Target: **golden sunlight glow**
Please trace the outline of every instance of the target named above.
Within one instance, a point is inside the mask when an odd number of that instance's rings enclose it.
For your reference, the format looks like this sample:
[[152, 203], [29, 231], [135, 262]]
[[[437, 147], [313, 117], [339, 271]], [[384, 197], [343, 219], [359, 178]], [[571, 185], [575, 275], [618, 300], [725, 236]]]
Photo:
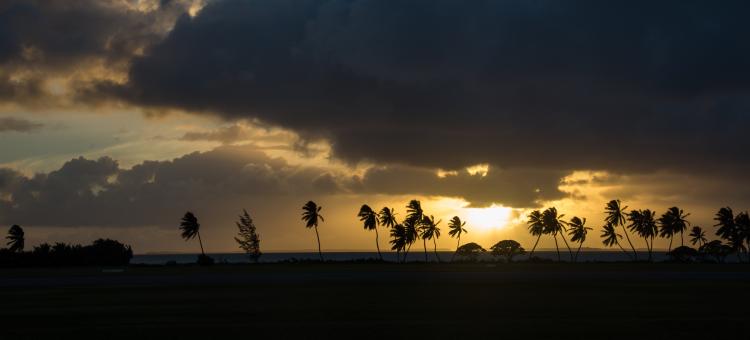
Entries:
[[463, 208], [466, 212], [466, 219], [467, 225], [470, 225], [481, 230], [485, 230], [500, 229], [506, 226], [511, 221], [513, 209], [508, 207], [497, 206], [493, 204], [492, 206], [485, 208]]
[[478, 165], [471, 166], [466, 168], [466, 170], [471, 176], [478, 175], [484, 177], [488, 174], [489, 170], [489, 165], [487, 164], [476, 164]]

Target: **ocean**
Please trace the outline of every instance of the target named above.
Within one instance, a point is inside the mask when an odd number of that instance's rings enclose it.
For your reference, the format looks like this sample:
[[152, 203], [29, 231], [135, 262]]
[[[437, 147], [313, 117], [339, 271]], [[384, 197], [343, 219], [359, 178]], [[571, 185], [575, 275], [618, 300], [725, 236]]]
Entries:
[[[181, 253], [179, 254], [144, 254], [134, 255], [131, 264], [163, 265], [172, 261], [179, 264], [195, 263], [198, 254]], [[319, 260], [318, 252], [269, 252], [261, 255], [260, 262], [269, 263], [292, 261]], [[581, 251], [578, 257], [578, 262], [612, 262], [631, 261], [630, 257], [620, 251], [603, 251]], [[323, 252], [324, 260], [341, 261], [373, 260], [378, 258], [377, 252]], [[217, 263], [249, 263], [248, 257], [242, 253], [208, 253]], [[407, 261], [412, 262], [425, 261], [424, 250], [418, 249], [409, 252]], [[557, 260], [557, 251], [539, 250], [534, 252], [534, 256], [544, 259]], [[664, 261], [670, 258], [662, 251], [655, 251], [653, 255], [654, 261]], [[454, 253], [449, 251], [437, 251], [441, 261], [449, 261]], [[382, 252], [383, 259], [387, 261], [396, 261], [396, 252]], [[563, 261], [570, 261], [570, 256], [566, 249], [559, 252]], [[638, 260], [645, 260], [649, 257], [647, 252], [639, 251]], [[480, 260], [493, 260], [493, 257], [488, 253], [480, 255]], [[437, 261], [436, 255], [432, 252], [428, 252], [428, 261]], [[529, 258], [527, 253], [514, 258], [520, 260]], [[737, 261], [735, 256], [727, 257], [727, 262]]]

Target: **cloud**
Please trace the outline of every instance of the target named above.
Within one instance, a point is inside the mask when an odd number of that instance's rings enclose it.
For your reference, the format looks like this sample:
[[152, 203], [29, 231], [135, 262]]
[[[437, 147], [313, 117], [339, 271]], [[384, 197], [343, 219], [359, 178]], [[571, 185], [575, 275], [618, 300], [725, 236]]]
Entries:
[[23, 119], [14, 118], [10, 117], [0, 117], [0, 133], [9, 131], [14, 132], [32, 132], [41, 128], [45, 125], [43, 124]]
[[31, 1], [9, 0], [0, 4], [0, 104], [4, 101], [34, 107], [45, 105], [59, 107], [64, 104], [68, 104], [75, 92], [87, 88], [91, 82], [103, 80], [118, 82], [124, 81], [130, 61], [147, 47], [161, 40], [173, 25], [177, 17], [187, 12], [194, 1], [186, 0], [161, 1], [155, 0], [133, 2], [114, 0]]
[[210, 2], [195, 18], [181, 16], [167, 37], [134, 58], [126, 85], [100, 84], [94, 94], [107, 94], [138, 105], [217, 113], [229, 119], [250, 117], [289, 128], [310, 139], [321, 138], [331, 140], [335, 156], [346, 160], [454, 169], [485, 162], [503, 168], [531, 168], [552, 170], [597, 169], [633, 172], [664, 170], [692, 173], [749, 167], [747, 158], [737, 159], [750, 145], [745, 135], [749, 119], [750, 45], [743, 37], [750, 32], [750, 24], [742, 15], [749, 7], [743, 2], [716, 4], [685, 1], [606, 3], [591, 1], [564, 3], [553, 1], [412, 1], [408, 2], [354, 1], [224, 1]]
[[25, 224], [47, 226], [121, 226], [170, 225], [173, 217], [190, 208], [211, 210], [229, 202], [235, 204], [242, 199], [264, 200], [274, 197], [305, 195], [324, 195], [337, 191], [338, 187], [330, 183], [334, 179], [327, 174], [328, 170], [312, 167], [291, 166], [281, 159], [271, 158], [249, 147], [225, 146], [204, 153], [195, 152], [170, 161], [146, 161], [128, 169], [122, 169], [115, 160], [105, 156], [96, 160], [77, 158], [67, 162], [57, 170], [28, 177], [9, 169], [0, 170], [0, 200], [0, 222], [21, 221]]
[[231, 144], [233, 143], [247, 140], [251, 135], [243, 126], [237, 125], [230, 125], [232, 126], [224, 127], [210, 131], [193, 131], [187, 132], [179, 139], [185, 141], [207, 141], [220, 142], [223, 144]]
[[569, 196], [558, 188], [560, 184], [560, 178], [564, 177], [566, 173], [553, 171], [530, 169], [508, 169], [490, 168], [485, 175], [479, 173], [473, 174], [466, 170], [458, 171], [452, 174], [441, 177], [433, 170], [426, 168], [420, 168], [404, 166], [391, 166], [387, 167], [375, 167], [368, 170], [354, 186], [355, 191], [359, 192], [398, 195], [405, 195], [412, 194], [428, 196], [459, 197], [469, 202], [474, 207], [484, 207], [495, 203], [515, 207], [537, 207], [541, 202], [560, 199]]

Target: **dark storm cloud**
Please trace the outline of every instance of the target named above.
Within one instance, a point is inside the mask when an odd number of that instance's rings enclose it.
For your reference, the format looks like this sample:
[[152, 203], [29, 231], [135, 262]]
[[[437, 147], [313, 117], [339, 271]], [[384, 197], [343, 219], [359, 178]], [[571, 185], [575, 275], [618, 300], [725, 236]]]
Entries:
[[[90, 67], [99, 63], [105, 71], [113, 71], [129, 61], [145, 47], [160, 40], [172, 25], [177, 17], [186, 11], [189, 1], [160, 1], [154, 10], [143, 12], [134, 9], [135, 2], [128, 0], [79, 0], [57, 1], [29, 0], [10, 0], [0, 3], [0, 100], [34, 104], [44, 97], [44, 80], [53, 75], [69, 75], [75, 72], [85, 72]], [[86, 84], [75, 84], [82, 87]]]
[[290, 197], [297, 202], [300, 196], [322, 195], [339, 192], [340, 187], [325, 170], [312, 167], [297, 167], [288, 165], [285, 161], [268, 157], [247, 147], [231, 147], [227, 146], [203, 153], [192, 153], [171, 161], [147, 161], [128, 169], [121, 169], [115, 160], [105, 157], [95, 160], [79, 158], [67, 162], [58, 170], [29, 177], [9, 169], [0, 169], [0, 224], [23, 223], [31, 225], [62, 226], [116, 226], [171, 225], [173, 218], [185, 210], [236, 204], [238, 209], [249, 200], [266, 200], [276, 197]]
[[134, 60], [126, 87], [103, 84], [98, 89], [142, 105], [216, 112], [228, 118], [252, 117], [293, 129], [308, 137], [328, 137], [333, 143], [335, 155], [344, 159], [452, 168], [485, 162], [505, 167], [556, 169], [613, 169], [624, 171], [663, 169], [692, 172], [749, 166], [746, 154], [750, 79], [750, 23], [745, 2], [667, 1], [468, 1], [224, 1], [211, 2], [196, 18], [183, 16], [165, 39]]
[[0, 133], [9, 131], [16, 132], [32, 132], [37, 130], [43, 127], [43, 124], [31, 121], [25, 119], [21, 119], [9, 117], [0, 117]]

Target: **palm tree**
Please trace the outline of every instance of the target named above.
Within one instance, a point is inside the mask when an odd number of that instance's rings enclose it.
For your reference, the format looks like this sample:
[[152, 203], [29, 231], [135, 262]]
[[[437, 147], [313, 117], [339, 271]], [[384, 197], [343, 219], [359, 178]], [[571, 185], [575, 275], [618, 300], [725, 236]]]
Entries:
[[612, 200], [606, 204], [605, 209], [606, 216], [605, 218], [605, 222], [614, 226], [615, 227], [621, 226], [624, 232], [626, 238], [628, 242], [632, 249], [634, 256], [635, 260], [637, 260], [637, 253], [630, 239], [625, 226], [627, 206], [622, 207], [620, 200], [616, 199], [617, 200]]
[[22, 252], [25, 246], [25, 242], [24, 233], [23, 229], [18, 225], [12, 225], [9, 230], [6, 239], [9, 241], [5, 244], [8, 245], [11, 252]]
[[735, 231], [735, 227], [736, 228], [734, 215], [732, 209], [729, 207], [722, 207], [717, 213], [714, 219], [718, 223], [713, 226], [719, 227], [715, 234], [725, 240], [728, 240]]
[[196, 216], [191, 212], [187, 211], [182, 218], [179, 229], [182, 231], [181, 236], [186, 241], [198, 237], [202, 257], [205, 257], [205, 254], [199, 230], [200, 230], [200, 224]]
[[647, 260], [652, 261], [653, 242], [658, 233], [658, 228], [654, 218], [656, 213], [648, 209], [642, 210], [633, 210], [627, 214], [630, 224], [628, 227], [630, 231], [636, 233], [645, 240], [649, 256]]
[[557, 239], [558, 234], [559, 234], [569, 251], [571, 261], [573, 260], [573, 256], [572, 251], [567, 242], [563, 233], [566, 232], [565, 223], [562, 219], [564, 217], [564, 213], [559, 215], [555, 207], [551, 207], [542, 212], [542, 220], [544, 228], [546, 234], [551, 234], [554, 238], [558, 256], [558, 261], [561, 261], [559, 249]]
[[378, 214], [379, 220], [380, 225], [390, 228], [394, 227], [397, 223], [395, 210], [393, 208], [383, 207]]
[[668, 237], [670, 240], [668, 252], [671, 252], [673, 237], [678, 231], [681, 236], [681, 245], [684, 245], [684, 231], [690, 223], [684, 219], [691, 214], [684, 214], [683, 210], [676, 207], [671, 207], [658, 220], [661, 228], [659, 237]]
[[621, 246], [619, 240], [623, 236], [617, 233], [614, 226], [610, 223], [608, 223], [603, 226], [603, 230], [601, 236], [603, 239], [603, 244], [606, 246], [611, 247], [614, 245], [618, 245], [621, 250], [630, 258], [632, 258], [628, 252]]
[[428, 240], [432, 240], [434, 247], [434, 253], [438, 261], [441, 262], [436, 247], [436, 239], [440, 237], [441, 233], [438, 227], [442, 220], [435, 222], [434, 216], [424, 217], [423, 222], [422, 232], [421, 236], [425, 245], [425, 261], [427, 261], [426, 242]]
[[380, 260], [383, 260], [381, 252], [380, 252], [377, 227], [379, 223], [378, 214], [365, 204], [361, 207], [359, 211], [358, 216], [363, 223], [365, 230], [375, 230], [376, 236], [376, 246]]
[[528, 216], [528, 221], [527, 221], [529, 233], [537, 237], [536, 241], [530, 253], [529, 254], [529, 258], [531, 258], [540, 240], [541, 236], [545, 234], [546, 232], [542, 217], [543, 217], [542, 213], [538, 210], [533, 210]]
[[400, 253], [405, 250], [407, 242], [406, 239], [406, 228], [401, 224], [397, 224], [391, 228], [390, 235], [393, 239], [389, 242], [392, 246], [391, 249], [396, 250], [397, 254], [397, 262], [401, 261], [400, 260]]
[[412, 245], [417, 239], [419, 236], [419, 229], [424, 218], [424, 214], [423, 210], [421, 206], [421, 202], [417, 200], [411, 200], [407, 205], [407, 215], [405, 220], [403, 224], [406, 229], [406, 237], [407, 247], [404, 256], [404, 262], [406, 261], [408, 253]]
[[460, 241], [462, 233], [469, 233], [464, 227], [467, 222], [462, 222], [458, 216], [454, 216], [450, 221], [449, 226], [449, 233], [448, 233], [450, 237], [457, 237], [457, 245], [456, 250], [451, 258], [452, 263], [457, 253], [460, 246]]
[[320, 212], [322, 208], [312, 201], [308, 201], [303, 207], [302, 220], [305, 221], [307, 228], [315, 228], [316, 237], [319, 251], [320, 260], [323, 261], [323, 258], [318, 230], [319, 221], [324, 223], [324, 219]]
[[585, 226], [586, 220], [584, 217], [582, 221], [580, 218], [574, 216], [568, 224], [570, 228], [568, 233], [571, 237], [571, 242], [578, 242], [579, 246], [576, 253], [574, 258], [574, 262], [576, 262], [581, 249], [582, 245], [586, 238], [588, 230], [592, 230], [593, 229]]
[[706, 235], [704, 230], [699, 226], [693, 226], [691, 232], [689, 235], [692, 239], [690, 241], [692, 245], [696, 245], [697, 244], [699, 248], [704, 244], [707, 242], [707, 238], [704, 236]]
[[735, 218], [735, 230], [731, 237], [730, 242], [734, 248], [738, 255], [741, 261], [740, 252], [745, 250], [745, 254], [749, 263], [750, 261], [750, 216], [747, 212], [743, 212], [738, 214]]

